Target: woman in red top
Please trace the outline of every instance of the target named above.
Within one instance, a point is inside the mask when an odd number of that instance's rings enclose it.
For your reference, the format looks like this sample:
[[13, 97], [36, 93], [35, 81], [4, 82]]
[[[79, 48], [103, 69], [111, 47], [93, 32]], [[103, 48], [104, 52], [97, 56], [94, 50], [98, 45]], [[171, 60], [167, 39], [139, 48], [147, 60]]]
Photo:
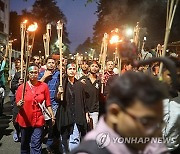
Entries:
[[44, 123], [45, 123], [45, 120], [40, 107], [38, 103], [42, 104], [45, 99], [45, 104], [51, 116], [53, 125], [55, 123], [55, 119], [52, 110], [50, 100], [50, 95], [48, 87], [46, 83], [38, 81], [38, 74], [39, 70], [37, 66], [33, 65], [28, 68], [28, 73], [29, 79], [26, 84], [25, 94], [24, 101], [20, 100], [22, 99], [23, 84], [18, 87], [16, 94], [16, 101], [17, 105], [20, 109], [18, 114], [16, 120], [19, 124], [21, 127], [21, 154], [31, 154], [29, 153], [36, 154], [40, 154], [42, 149], [41, 145], [41, 141]]

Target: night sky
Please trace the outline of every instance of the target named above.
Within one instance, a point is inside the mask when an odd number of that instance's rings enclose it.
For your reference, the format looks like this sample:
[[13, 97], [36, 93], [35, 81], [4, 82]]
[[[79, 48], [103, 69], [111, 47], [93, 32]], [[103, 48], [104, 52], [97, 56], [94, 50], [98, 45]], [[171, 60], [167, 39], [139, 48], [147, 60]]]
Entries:
[[[79, 44], [84, 42], [87, 37], [92, 37], [93, 31], [93, 26], [95, 23], [97, 19], [97, 16], [94, 14], [97, 8], [96, 3], [92, 3], [88, 4], [85, 8], [85, 4], [86, 0], [74, 0], [76, 1], [70, 0], [57, 0], [58, 4], [58, 5], [65, 15], [67, 19], [68, 23], [67, 24], [67, 30], [69, 34], [69, 38], [71, 42], [70, 47], [70, 51], [71, 49], [72, 53]], [[26, 2], [22, 0], [10, 0], [10, 6], [12, 11], [16, 11], [19, 13], [21, 13], [21, 9], [22, 10], [26, 8], [27, 10], [31, 10], [33, 4], [35, 0], [29, 0]]]

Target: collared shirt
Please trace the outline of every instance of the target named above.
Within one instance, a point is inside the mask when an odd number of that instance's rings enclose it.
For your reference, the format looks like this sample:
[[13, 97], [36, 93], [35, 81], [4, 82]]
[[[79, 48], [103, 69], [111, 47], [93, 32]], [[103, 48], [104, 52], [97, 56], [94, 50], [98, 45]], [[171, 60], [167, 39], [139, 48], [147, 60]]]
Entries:
[[131, 149], [124, 143], [120, 142], [121, 143], [117, 142], [114, 143], [113, 139], [119, 138], [119, 139], [123, 138], [118, 134], [111, 128], [107, 125], [104, 119], [104, 117], [101, 117], [98, 123], [96, 128], [87, 134], [84, 138], [84, 140], [95, 140], [97, 141], [99, 137], [102, 133], [104, 134], [108, 134], [108, 138], [106, 135], [105, 142], [103, 142], [107, 145], [105, 146], [110, 153], [115, 154], [169, 154], [168, 150], [163, 143], [149, 143], [144, 150], [145, 151], [135, 151]]
[[[45, 101], [46, 107], [51, 106], [50, 100], [50, 96], [48, 87], [46, 83], [38, 81], [38, 82], [35, 86], [31, 87], [30, 87], [28, 83], [26, 83], [26, 88], [25, 92], [24, 103], [17, 116], [16, 120], [22, 128], [23, 127], [39, 127], [43, 126], [45, 122], [44, 117], [42, 113], [41, 109], [38, 103], [43, 103], [44, 99]], [[25, 84], [23, 84], [19, 86], [16, 93], [16, 103], [20, 101], [22, 99], [22, 95], [23, 85]]]
[[[56, 102], [55, 97], [56, 88], [59, 83], [59, 76], [60, 72], [58, 71], [54, 71], [54, 74], [53, 72], [52, 76], [47, 77], [44, 82], [48, 84], [49, 89], [50, 93], [50, 97], [52, 106], [53, 109], [53, 105], [54, 106], [58, 105], [58, 102]], [[45, 72], [45, 71], [41, 72], [40, 71], [38, 79], [40, 80], [43, 76]]]
[[106, 86], [109, 79], [110, 78], [114, 76], [116, 74], [114, 72], [110, 73], [111, 72], [107, 71], [104, 73], [104, 82], [105, 86]]
[[85, 74], [82, 70], [81, 68], [76, 74], [75, 78], [78, 80], [82, 77], [84, 76], [88, 76], [89, 74], [90, 73]]

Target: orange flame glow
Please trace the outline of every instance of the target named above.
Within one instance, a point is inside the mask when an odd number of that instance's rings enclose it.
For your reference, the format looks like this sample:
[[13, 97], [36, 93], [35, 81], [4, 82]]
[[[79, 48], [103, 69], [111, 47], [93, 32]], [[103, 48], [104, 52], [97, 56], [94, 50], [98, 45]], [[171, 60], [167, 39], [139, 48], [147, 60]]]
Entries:
[[29, 20], [24, 20], [23, 22], [25, 25], [28, 21]]
[[27, 30], [31, 32], [33, 32], [37, 30], [38, 26], [36, 22], [33, 23], [35, 24], [30, 25]]
[[114, 37], [113, 35], [110, 41], [110, 44], [118, 43], [120, 40], [119, 41], [119, 36], [118, 35], [114, 35]]

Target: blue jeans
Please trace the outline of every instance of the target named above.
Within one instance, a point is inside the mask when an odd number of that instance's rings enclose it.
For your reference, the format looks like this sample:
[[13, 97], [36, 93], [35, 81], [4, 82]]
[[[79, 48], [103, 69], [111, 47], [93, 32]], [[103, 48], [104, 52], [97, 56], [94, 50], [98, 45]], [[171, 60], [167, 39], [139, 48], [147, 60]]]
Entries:
[[57, 110], [59, 106], [60, 105], [52, 105], [52, 109], [54, 114], [54, 116], [56, 116]]
[[98, 112], [93, 112], [88, 114], [90, 115], [90, 119], [91, 117], [93, 121], [93, 129], [95, 129], [98, 122], [98, 118], [99, 114]]
[[[59, 148], [61, 153], [69, 153], [69, 151], [70, 151], [77, 147], [80, 143], [80, 137], [81, 133], [79, 131], [76, 123], [73, 125], [71, 125], [64, 127], [62, 132], [61, 132], [62, 134], [60, 136], [60, 146]], [[73, 129], [72, 131], [71, 133], [71, 129]]]
[[76, 124], [75, 122], [74, 126], [73, 131], [69, 138], [69, 150], [71, 151], [75, 148], [80, 144], [80, 133]]
[[21, 127], [21, 154], [41, 154], [42, 152], [42, 139], [43, 127], [35, 128], [31, 127], [27, 127], [25, 128]]

